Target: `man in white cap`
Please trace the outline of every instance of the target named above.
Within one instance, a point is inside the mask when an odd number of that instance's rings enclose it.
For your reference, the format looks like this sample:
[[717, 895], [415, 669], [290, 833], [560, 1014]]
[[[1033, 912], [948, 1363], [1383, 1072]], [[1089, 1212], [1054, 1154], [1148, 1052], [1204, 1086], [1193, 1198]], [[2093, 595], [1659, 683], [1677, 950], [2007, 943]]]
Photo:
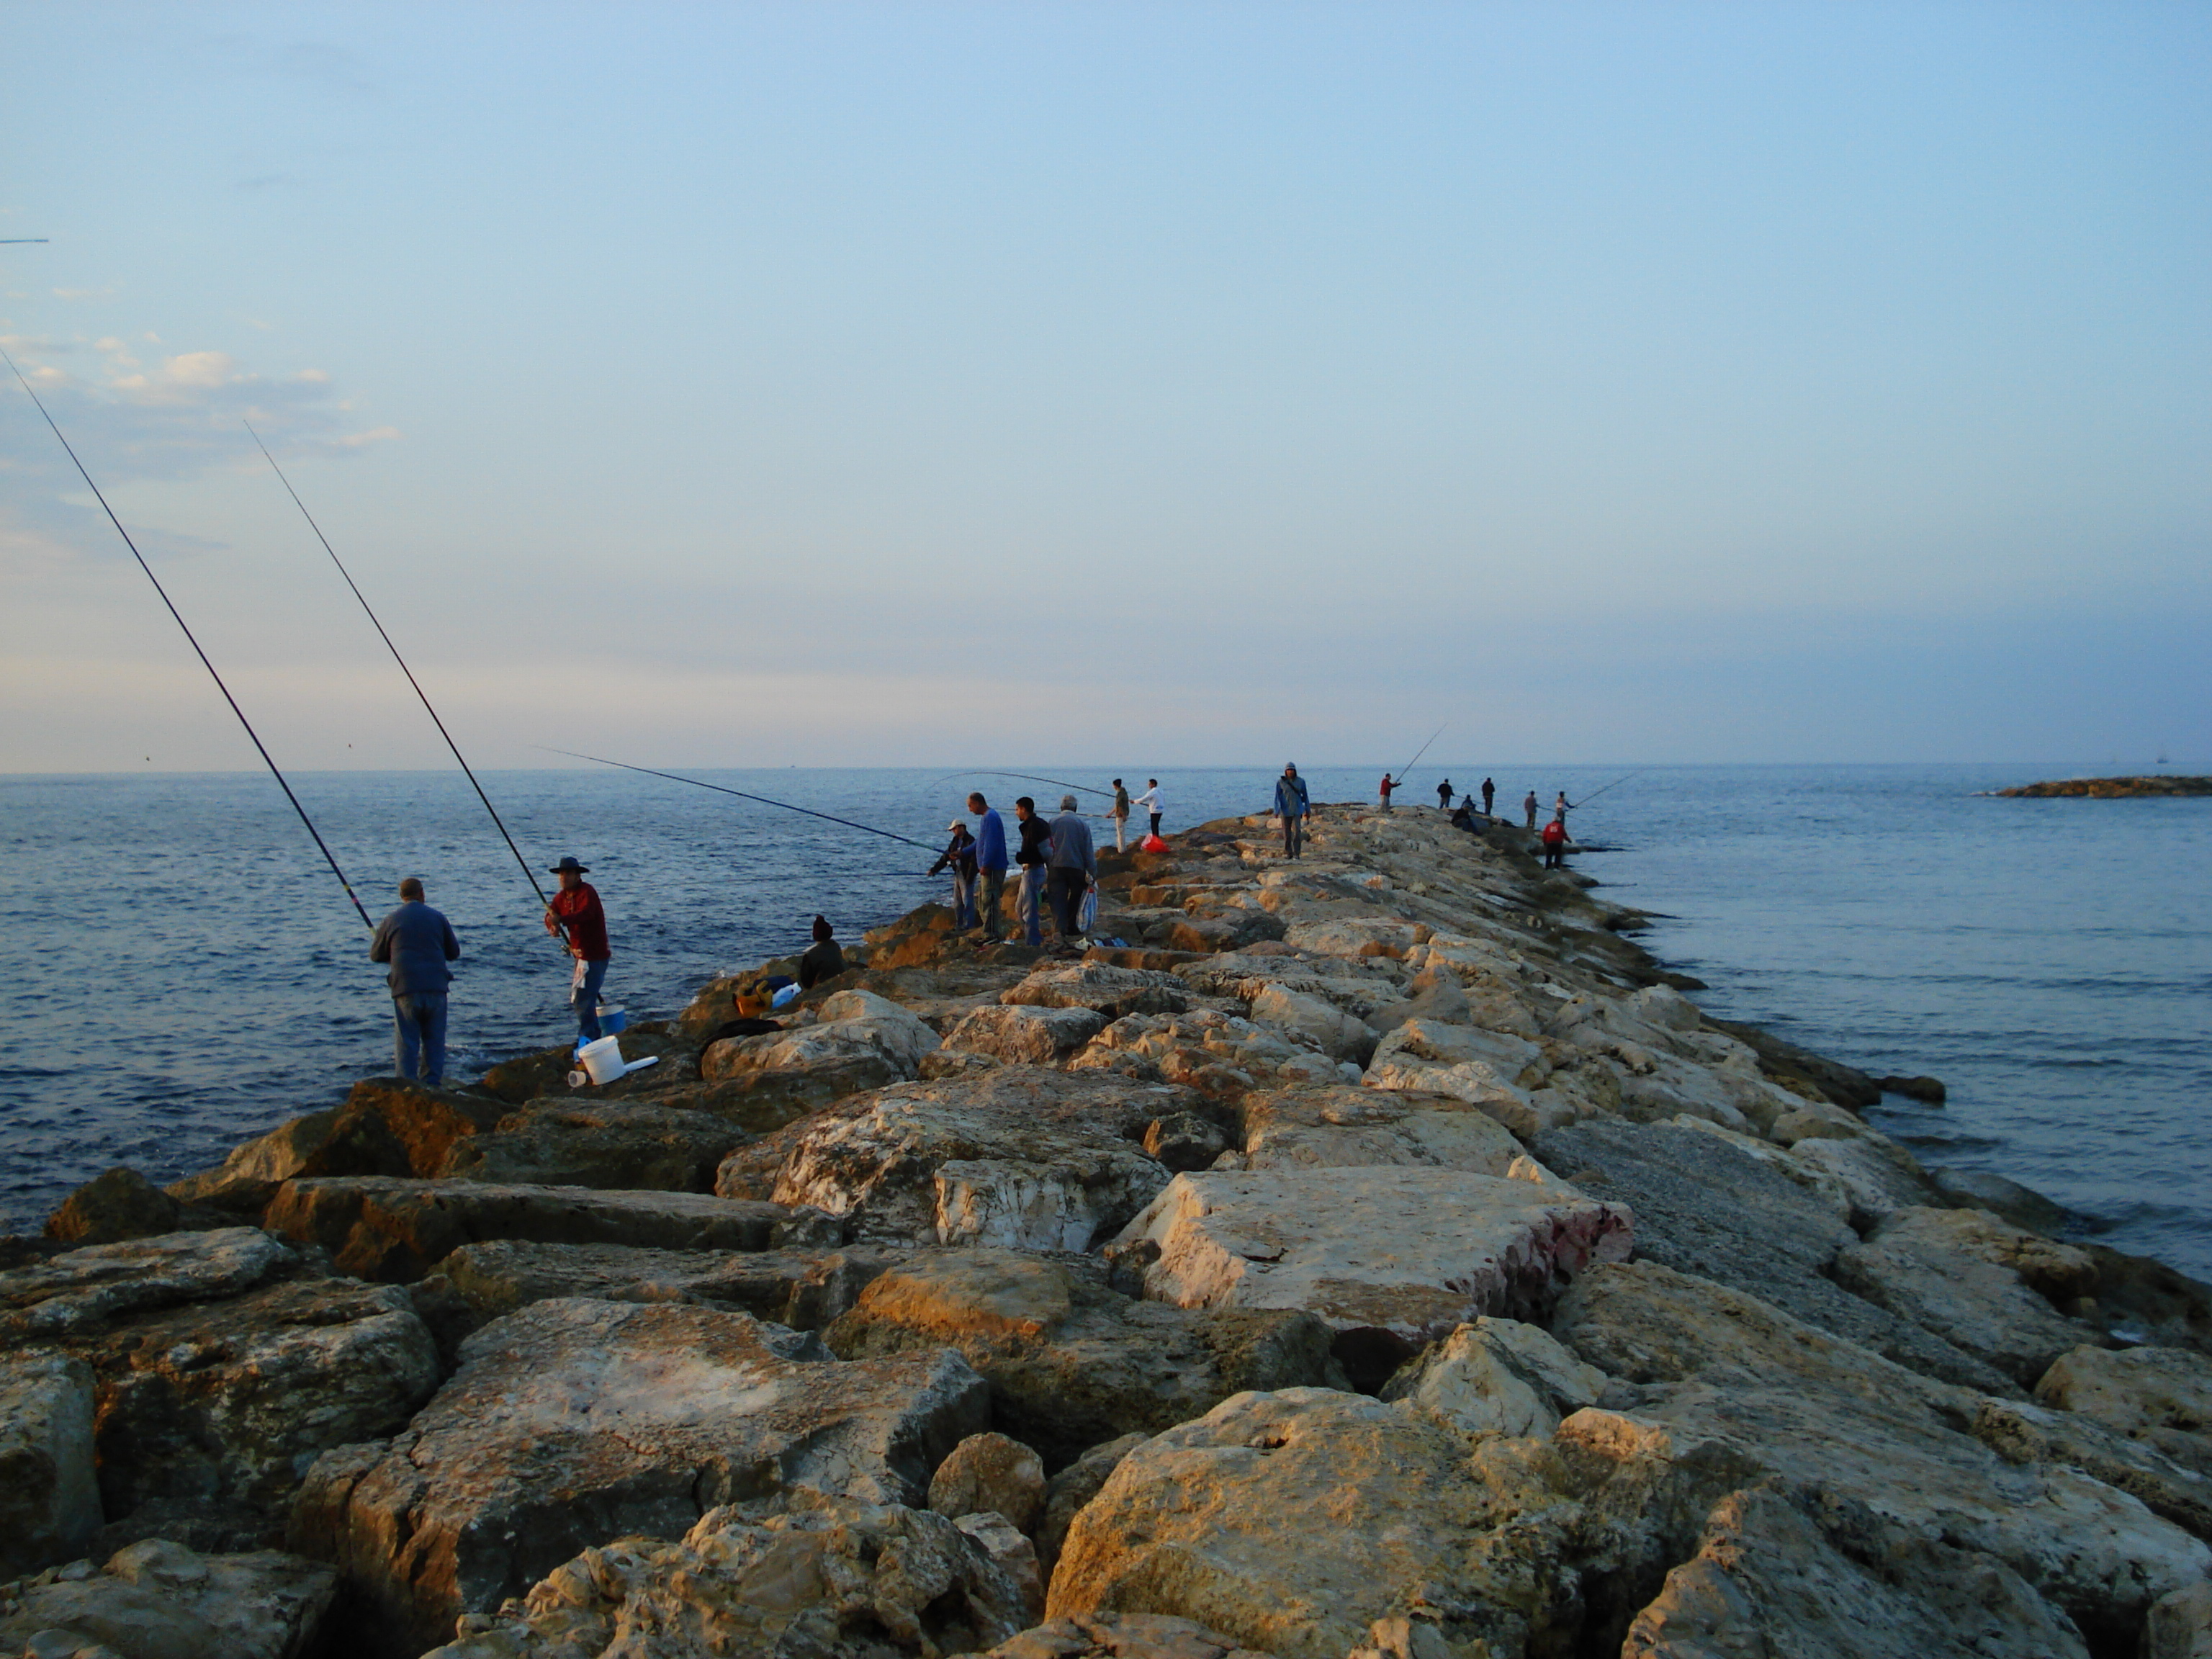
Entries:
[[547, 932], [564, 937], [576, 964], [568, 1001], [578, 1023], [580, 1042], [597, 1042], [603, 1034], [596, 1009], [611, 958], [605, 912], [597, 890], [581, 878], [589, 870], [570, 854], [550, 869], [559, 878], [560, 888], [549, 904], [544, 921]]

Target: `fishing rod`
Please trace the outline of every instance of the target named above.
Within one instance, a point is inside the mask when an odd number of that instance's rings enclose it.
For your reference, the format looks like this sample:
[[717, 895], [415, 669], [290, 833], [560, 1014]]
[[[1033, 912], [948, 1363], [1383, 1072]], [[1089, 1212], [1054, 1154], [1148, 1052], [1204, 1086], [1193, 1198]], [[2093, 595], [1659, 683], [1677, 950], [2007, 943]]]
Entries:
[[0, 361], [5, 361], [44, 418], [187, 639], [306, 828], [366, 926], [374, 930], [375, 926], [321, 836], [220, 675], [87, 470], [12, 357], [0, 349]]
[[1003, 771], [978, 770], [956, 773], [932, 781], [933, 785], [965, 777], [987, 776], [1013, 778], [1104, 796], [1110, 796], [1113, 792], [1046, 777]]
[[[392, 641], [287, 477], [248, 420], [243, 422], [248, 431], [315, 534], [401, 670], [514, 854], [542, 905], [550, 911], [552, 904], [471, 767]], [[564, 940], [568, 938], [566, 924], [556, 918]]]
[[1412, 768], [1425, 752], [1427, 748], [1432, 744], [1449, 722], [1440, 725], [1416, 754], [1396, 775], [1396, 782], [1401, 786], [1406, 776]]
[[542, 750], [702, 787], [835, 823], [935, 853], [943, 850], [935, 846], [830, 814], [699, 780], [592, 756], [538, 745]]
[[1641, 775], [1644, 769], [1624, 775], [1584, 798], [1581, 803], [1569, 803], [1571, 809], [1579, 810], [1601, 795], [1638, 775]]

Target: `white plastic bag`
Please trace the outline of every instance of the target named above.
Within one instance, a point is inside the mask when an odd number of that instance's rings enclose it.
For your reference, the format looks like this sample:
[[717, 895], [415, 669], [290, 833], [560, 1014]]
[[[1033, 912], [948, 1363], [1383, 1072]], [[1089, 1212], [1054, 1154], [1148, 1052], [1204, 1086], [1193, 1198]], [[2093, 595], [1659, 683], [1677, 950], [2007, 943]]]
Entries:
[[1078, 910], [1076, 920], [1077, 932], [1088, 934], [1095, 923], [1098, 898], [1098, 890], [1094, 883], [1087, 887]]

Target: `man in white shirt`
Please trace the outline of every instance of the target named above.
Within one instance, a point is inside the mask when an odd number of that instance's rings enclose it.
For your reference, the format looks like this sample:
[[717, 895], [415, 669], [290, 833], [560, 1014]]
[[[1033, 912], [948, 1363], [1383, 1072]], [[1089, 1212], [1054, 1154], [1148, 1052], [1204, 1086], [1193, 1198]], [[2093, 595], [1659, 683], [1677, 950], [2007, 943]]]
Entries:
[[1146, 793], [1137, 798], [1135, 804], [1146, 809], [1150, 817], [1150, 836], [1158, 837], [1164, 809], [1164, 800], [1158, 779], [1148, 779], [1148, 787]]

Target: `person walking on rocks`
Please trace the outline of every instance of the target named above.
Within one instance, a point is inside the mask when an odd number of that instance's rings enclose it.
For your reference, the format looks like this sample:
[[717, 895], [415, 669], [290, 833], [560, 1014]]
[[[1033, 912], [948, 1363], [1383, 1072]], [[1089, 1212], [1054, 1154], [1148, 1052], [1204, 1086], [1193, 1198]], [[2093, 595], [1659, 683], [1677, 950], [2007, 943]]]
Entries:
[[1111, 814], [1115, 825], [1117, 852], [1126, 851], [1125, 834], [1127, 823], [1131, 812], [1132, 800], [1121, 778], [1113, 779], [1113, 804]]
[[1310, 809], [1309, 789], [1293, 763], [1287, 764], [1274, 789], [1274, 812], [1282, 821], [1285, 858], [1297, 859], [1301, 855], [1305, 830], [1305, 821]]
[[1080, 934], [1079, 913], [1086, 891], [1097, 880], [1096, 855], [1089, 825], [1079, 813], [1077, 798], [1072, 793], [1061, 797], [1060, 815], [1052, 822], [1049, 833], [1048, 884], [1057, 934], [1061, 944], [1072, 947]]
[[1486, 776], [1480, 787], [1482, 803], [1481, 811], [1485, 817], [1491, 817], [1495, 789], [1494, 781], [1490, 778]]
[[986, 944], [998, 943], [1003, 937], [1001, 899], [1008, 861], [1004, 822], [979, 791], [969, 795], [969, 811], [978, 815], [975, 853], [978, 883], [976, 907]]
[[1447, 812], [1450, 810], [1452, 796], [1454, 793], [1454, 789], [1448, 777], [1437, 785], [1437, 791], [1439, 799], [1439, 811]]
[[955, 819], [948, 827], [951, 838], [943, 854], [925, 874], [931, 877], [949, 866], [952, 875], [954, 929], [963, 932], [977, 925], [972, 902], [977, 873], [976, 842], [963, 820]]
[[1539, 809], [1538, 797], [1532, 787], [1522, 803], [1526, 817], [1526, 828], [1528, 832], [1534, 833]]
[[1136, 805], [1146, 807], [1149, 814], [1149, 837], [1158, 838], [1164, 811], [1164, 799], [1158, 778], [1148, 779], [1148, 790], [1137, 799]]
[[445, 1069], [448, 989], [453, 975], [446, 964], [460, 957], [459, 943], [445, 915], [425, 902], [423, 884], [411, 876], [398, 884], [399, 906], [380, 921], [372, 939], [370, 960], [388, 965], [387, 981], [394, 1004], [395, 1073], [436, 1087], [442, 1084]]
[[1026, 945], [1040, 949], [1042, 944], [1040, 914], [1051, 828], [1036, 813], [1033, 799], [1024, 795], [1015, 802], [1020, 846], [1014, 856], [1021, 872], [1017, 912]]
[[550, 870], [559, 878], [559, 890], [549, 903], [544, 923], [548, 933], [564, 936], [575, 963], [568, 1002], [578, 1023], [580, 1042], [597, 1042], [602, 1035], [597, 1008], [611, 956], [604, 908], [596, 890], [581, 878], [590, 869], [568, 854]]
[[835, 942], [833, 926], [820, 914], [814, 915], [811, 925], [811, 943], [799, 961], [798, 981], [802, 992], [845, 972], [847, 965], [840, 946]]
[[1399, 784], [1387, 771], [1383, 775], [1378, 787], [1380, 810], [1387, 814], [1391, 811], [1391, 797]]

